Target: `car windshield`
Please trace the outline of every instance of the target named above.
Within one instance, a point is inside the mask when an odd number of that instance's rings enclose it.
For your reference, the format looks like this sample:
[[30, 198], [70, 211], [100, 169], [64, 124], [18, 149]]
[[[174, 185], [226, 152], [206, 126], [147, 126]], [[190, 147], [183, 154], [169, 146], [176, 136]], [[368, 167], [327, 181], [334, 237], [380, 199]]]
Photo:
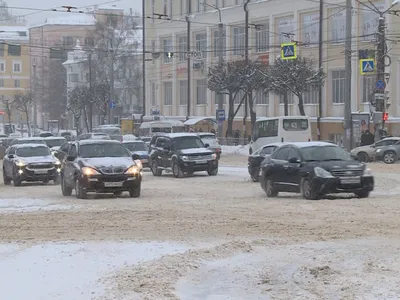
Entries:
[[33, 140], [16, 140], [12, 143], [15, 144], [45, 144], [43, 140], [35, 140], [31, 139]]
[[45, 140], [45, 142], [49, 148], [56, 147], [58, 147], [65, 143], [66, 139], [62, 138], [63, 139], [53, 139]]
[[124, 143], [124, 144], [128, 150], [133, 152], [134, 151], [148, 151], [148, 146], [143, 142], [133, 142], [131, 143]]
[[32, 157], [43, 156], [47, 156], [51, 155], [50, 149], [49, 149], [46, 147], [24, 147], [16, 150], [16, 155], [20, 157]]
[[84, 158], [108, 157], [130, 157], [131, 155], [123, 145], [118, 143], [95, 143], [91, 144], [85, 144], [80, 146], [80, 156]]
[[174, 149], [177, 150], [187, 149], [196, 148], [205, 148], [204, 144], [200, 138], [198, 137], [182, 137], [180, 138], [176, 138], [174, 142]]
[[346, 161], [351, 160], [351, 157], [349, 153], [340, 147], [336, 146], [309, 146], [311, 147], [306, 147], [299, 149], [305, 161], [331, 161], [335, 160]]
[[218, 143], [215, 137], [211, 136], [204, 136], [200, 138], [202, 139], [200, 140], [202, 140], [204, 144], [209, 144], [211, 146], [218, 146]]

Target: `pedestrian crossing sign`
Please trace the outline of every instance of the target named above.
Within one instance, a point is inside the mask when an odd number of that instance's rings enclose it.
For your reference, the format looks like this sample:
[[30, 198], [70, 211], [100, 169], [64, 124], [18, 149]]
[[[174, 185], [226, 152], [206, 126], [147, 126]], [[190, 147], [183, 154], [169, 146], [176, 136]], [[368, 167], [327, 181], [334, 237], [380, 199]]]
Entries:
[[360, 62], [360, 72], [362, 75], [374, 73], [375, 71], [375, 63], [374, 59], [361, 59]]
[[287, 60], [296, 59], [297, 57], [297, 48], [296, 43], [288, 43], [284, 44], [281, 44], [281, 56], [280, 56], [282, 60]]

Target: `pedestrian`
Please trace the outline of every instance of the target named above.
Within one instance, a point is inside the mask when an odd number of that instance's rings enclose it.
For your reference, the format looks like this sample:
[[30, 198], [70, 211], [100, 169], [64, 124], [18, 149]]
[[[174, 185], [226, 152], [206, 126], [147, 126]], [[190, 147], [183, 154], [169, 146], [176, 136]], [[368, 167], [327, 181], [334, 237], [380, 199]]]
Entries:
[[235, 145], [238, 145], [239, 144], [240, 132], [238, 129], [236, 129], [234, 135], [235, 141]]
[[371, 145], [374, 143], [374, 135], [371, 133], [370, 132], [368, 128], [361, 136], [361, 141], [360, 146], [364, 146]]

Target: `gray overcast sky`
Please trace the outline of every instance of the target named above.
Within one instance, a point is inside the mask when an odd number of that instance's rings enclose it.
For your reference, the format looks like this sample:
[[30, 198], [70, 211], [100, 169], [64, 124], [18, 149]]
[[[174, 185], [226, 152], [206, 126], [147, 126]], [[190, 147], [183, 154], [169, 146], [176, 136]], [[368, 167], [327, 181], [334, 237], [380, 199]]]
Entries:
[[[34, 1], [30, 0], [6, 0], [9, 7], [22, 7], [46, 9], [50, 9], [60, 7], [64, 5], [79, 7], [84, 7], [90, 5], [94, 5], [109, 2], [113, 0], [38, 0]], [[43, 22], [48, 17], [61, 15], [65, 16], [65, 13], [49, 12], [41, 12], [26, 16], [29, 25]], [[142, 0], [120, 0], [107, 5], [115, 5], [119, 7], [123, 8], [128, 11], [131, 8], [141, 14], [141, 6]], [[36, 12], [32, 10], [13, 9], [12, 10], [13, 15], [24, 15]]]

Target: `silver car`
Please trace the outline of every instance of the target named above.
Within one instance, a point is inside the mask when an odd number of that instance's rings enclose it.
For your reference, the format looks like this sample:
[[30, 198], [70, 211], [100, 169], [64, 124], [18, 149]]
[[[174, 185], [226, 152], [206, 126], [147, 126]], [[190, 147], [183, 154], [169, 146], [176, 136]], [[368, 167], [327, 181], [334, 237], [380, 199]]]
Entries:
[[363, 146], [358, 147], [353, 149], [350, 153], [352, 157], [356, 158], [361, 162], [369, 162], [375, 160], [375, 156], [376, 150], [380, 149], [379, 148], [393, 145], [399, 142], [400, 138], [398, 137], [390, 137], [381, 140], [371, 145]]
[[393, 144], [380, 147], [375, 151], [375, 160], [384, 162], [387, 164], [392, 164], [396, 162], [399, 158], [400, 152], [400, 139], [395, 143]]

